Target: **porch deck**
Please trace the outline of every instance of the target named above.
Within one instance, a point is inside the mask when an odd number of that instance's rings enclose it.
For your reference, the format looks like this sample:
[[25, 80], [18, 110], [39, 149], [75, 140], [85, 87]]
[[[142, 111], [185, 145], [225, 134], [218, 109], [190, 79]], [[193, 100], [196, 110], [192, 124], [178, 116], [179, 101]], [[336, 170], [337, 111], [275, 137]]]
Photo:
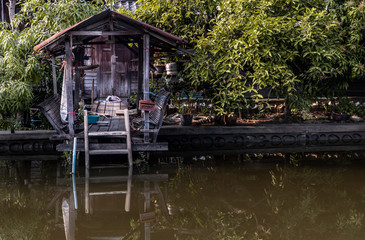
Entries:
[[[89, 142], [89, 147], [90, 151], [108, 150], [119, 149], [125, 149], [126, 147], [125, 137], [118, 136], [117, 132], [126, 131], [125, 127], [125, 123], [124, 116], [118, 116], [114, 117], [100, 117], [97, 124], [89, 124], [88, 133], [96, 136], [98, 133], [102, 133], [98, 137]], [[138, 136], [136, 132], [132, 132], [132, 151], [168, 151], [168, 142], [144, 143], [142, 138]], [[56, 146], [57, 151], [72, 151], [73, 147], [72, 143], [63, 143]], [[77, 144], [77, 151], [84, 152], [85, 150], [85, 146], [83, 142]], [[84, 139], [84, 130], [74, 135], [79, 139]]]

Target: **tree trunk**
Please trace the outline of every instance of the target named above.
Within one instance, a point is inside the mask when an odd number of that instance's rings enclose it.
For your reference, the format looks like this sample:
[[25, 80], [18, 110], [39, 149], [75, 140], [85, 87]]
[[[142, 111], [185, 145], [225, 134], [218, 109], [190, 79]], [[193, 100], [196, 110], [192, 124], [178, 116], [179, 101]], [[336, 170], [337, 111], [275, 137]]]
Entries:
[[1, 0], [1, 21], [4, 22], [5, 22], [5, 18], [4, 13], [5, 15], [4, 6], [4, 0]]
[[12, 23], [13, 17], [15, 15], [16, 7], [16, 0], [9, 0], [9, 3], [8, 1], [7, 6], [9, 11], [9, 15], [10, 23]]

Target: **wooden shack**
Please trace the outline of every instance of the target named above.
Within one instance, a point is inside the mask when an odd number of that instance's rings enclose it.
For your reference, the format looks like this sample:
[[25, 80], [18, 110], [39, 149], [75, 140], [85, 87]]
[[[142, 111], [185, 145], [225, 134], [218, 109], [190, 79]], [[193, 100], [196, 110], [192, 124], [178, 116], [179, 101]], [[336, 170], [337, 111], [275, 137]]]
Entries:
[[[132, 94], [137, 94], [139, 100], [149, 100], [149, 81], [151, 61], [150, 56], [156, 52], [175, 52], [184, 41], [180, 38], [148, 24], [111, 10], [106, 10], [61, 31], [34, 47], [34, 51], [44, 53], [52, 59], [54, 86], [55, 95], [57, 94], [56, 69], [55, 59], [63, 59], [64, 75], [64, 86], [67, 102], [67, 113], [68, 117], [67, 128], [67, 138], [71, 139], [75, 136], [74, 115], [81, 99], [91, 99], [91, 105], [95, 99], [104, 99], [110, 96], [116, 96], [125, 101]], [[150, 117], [149, 112], [145, 110], [142, 114], [145, 123], [143, 128], [144, 140], [146, 144], [150, 141], [150, 134], [155, 132], [149, 130]]]

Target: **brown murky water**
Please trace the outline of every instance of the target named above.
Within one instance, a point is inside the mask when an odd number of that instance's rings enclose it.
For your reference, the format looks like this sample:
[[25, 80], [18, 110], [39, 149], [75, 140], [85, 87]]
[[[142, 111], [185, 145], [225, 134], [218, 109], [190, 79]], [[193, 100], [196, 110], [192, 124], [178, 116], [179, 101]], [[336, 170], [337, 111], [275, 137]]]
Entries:
[[[18, 162], [4, 161], [0, 163], [0, 239], [172, 239], [333, 239], [365, 239], [365, 158], [362, 153], [340, 153], [338, 154], [310, 154], [305, 157], [297, 155], [285, 156], [278, 155], [260, 156], [201, 156], [192, 158], [172, 157], [155, 158], [152, 164], [148, 165], [139, 160], [134, 169], [122, 168], [100, 168], [90, 169], [90, 179], [84, 179], [84, 169], [80, 168], [74, 179], [69, 173], [69, 167], [53, 161], [47, 162]], [[297, 161], [302, 158], [311, 161], [305, 162]]]

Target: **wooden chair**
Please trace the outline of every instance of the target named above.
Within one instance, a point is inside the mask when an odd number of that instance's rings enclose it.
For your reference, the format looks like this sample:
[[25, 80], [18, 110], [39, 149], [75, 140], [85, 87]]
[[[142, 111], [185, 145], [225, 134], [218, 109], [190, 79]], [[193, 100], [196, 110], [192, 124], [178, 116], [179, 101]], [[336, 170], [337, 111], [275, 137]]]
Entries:
[[[166, 91], [163, 87], [162, 90], [161, 88], [155, 96], [154, 94], [153, 100], [155, 104], [155, 106], [154, 110], [150, 112], [149, 117], [149, 125], [150, 129], [153, 134], [152, 141], [156, 142], [158, 134], [159, 131], [162, 125], [165, 111], [167, 105], [170, 98], [170, 92]], [[143, 130], [145, 122], [144, 119], [140, 118], [136, 118], [132, 120], [132, 124], [133, 128], [140, 132], [145, 132]]]
[[36, 106], [40, 109], [40, 110], [45, 116], [57, 132], [57, 133], [61, 135], [66, 134], [68, 129], [66, 124], [61, 121], [60, 110], [60, 97], [59, 95], [55, 95], [53, 96], [46, 99], [46, 100]]

